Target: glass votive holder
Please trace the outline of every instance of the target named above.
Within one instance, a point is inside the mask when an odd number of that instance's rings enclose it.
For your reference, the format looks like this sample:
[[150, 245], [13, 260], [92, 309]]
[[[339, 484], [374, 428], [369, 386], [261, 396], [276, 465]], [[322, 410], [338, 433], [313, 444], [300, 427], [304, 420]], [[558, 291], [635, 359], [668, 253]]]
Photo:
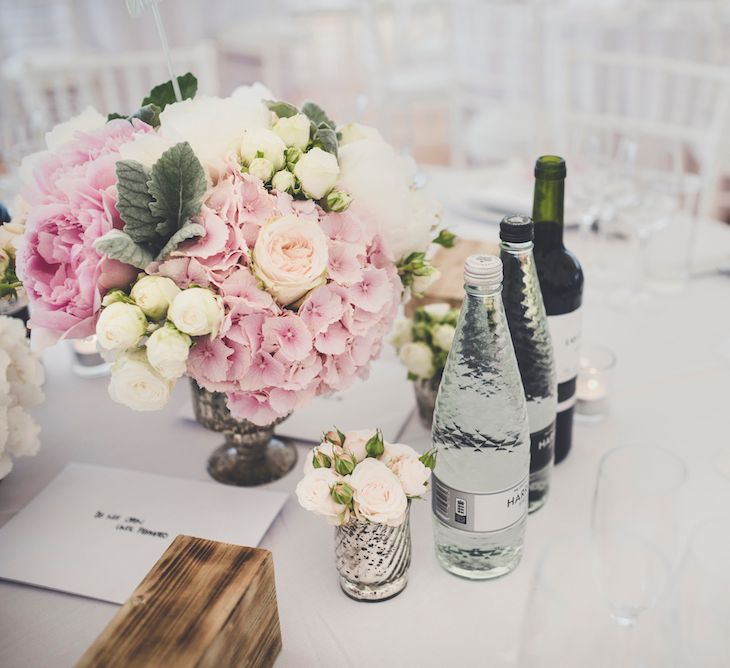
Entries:
[[96, 334], [82, 339], [70, 340], [73, 357], [72, 371], [78, 376], [86, 378], [100, 377], [106, 375], [110, 372], [111, 365], [104, 360], [97, 347], [97, 339]]
[[582, 348], [579, 358], [579, 370], [576, 385], [576, 406], [575, 410], [576, 418], [582, 422], [598, 422], [604, 419], [608, 412], [610, 395], [612, 388], [616, 358], [612, 351], [605, 346], [597, 345], [587, 345]]

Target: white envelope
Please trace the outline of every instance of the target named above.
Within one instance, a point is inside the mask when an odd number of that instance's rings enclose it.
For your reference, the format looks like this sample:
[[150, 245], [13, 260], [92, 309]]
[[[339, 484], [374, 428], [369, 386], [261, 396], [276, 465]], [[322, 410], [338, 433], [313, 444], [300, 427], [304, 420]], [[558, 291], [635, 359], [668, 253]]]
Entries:
[[0, 529], [0, 578], [121, 604], [125, 601], [178, 534], [182, 534], [245, 546], [257, 546], [287, 499], [286, 493], [235, 487], [78, 463], [71, 463], [36, 497]]

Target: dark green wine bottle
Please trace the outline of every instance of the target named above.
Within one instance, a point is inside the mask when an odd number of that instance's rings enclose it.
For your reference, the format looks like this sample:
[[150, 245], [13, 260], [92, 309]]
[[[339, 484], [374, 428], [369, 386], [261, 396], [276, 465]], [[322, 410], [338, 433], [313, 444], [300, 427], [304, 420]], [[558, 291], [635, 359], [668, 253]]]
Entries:
[[566, 166], [564, 159], [557, 156], [540, 156], [535, 165], [535, 184], [532, 216], [535, 224], [534, 256], [553, 345], [558, 387], [557, 391], [558, 399], [555, 442], [555, 464], [566, 458], [571, 447], [581, 329], [581, 309], [584, 278], [580, 264], [574, 255], [565, 248], [563, 240], [564, 222], [564, 201]]

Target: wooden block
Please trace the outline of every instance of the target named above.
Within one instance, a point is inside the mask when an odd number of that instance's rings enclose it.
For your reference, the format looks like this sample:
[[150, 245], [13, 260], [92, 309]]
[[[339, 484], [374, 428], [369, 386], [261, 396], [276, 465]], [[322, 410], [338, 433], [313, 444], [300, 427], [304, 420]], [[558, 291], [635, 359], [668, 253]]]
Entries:
[[186, 668], [271, 667], [282, 647], [275, 588], [273, 561], [270, 552], [262, 549], [243, 547], [181, 535], [177, 537], [78, 663], [79, 668], [145, 667]]

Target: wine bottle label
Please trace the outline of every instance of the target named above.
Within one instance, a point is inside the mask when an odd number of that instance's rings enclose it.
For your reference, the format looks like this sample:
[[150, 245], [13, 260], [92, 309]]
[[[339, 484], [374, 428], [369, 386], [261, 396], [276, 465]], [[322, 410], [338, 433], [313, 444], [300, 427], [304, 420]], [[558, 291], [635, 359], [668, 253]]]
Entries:
[[553, 456], [555, 440], [555, 420], [548, 426], [530, 434], [531, 446], [530, 472], [535, 472], [540, 471], [549, 466], [553, 460]]
[[433, 475], [432, 480], [432, 508], [435, 515], [444, 523], [454, 528], [471, 532], [491, 532], [503, 530], [515, 524], [524, 518], [527, 513], [529, 491], [528, 476], [515, 485], [503, 490], [484, 494], [474, 494], [457, 490], [446, 485]]
[[579, 308], [569, 313], [548, 316], [548, 324], [553, 344], [558, 386], [558, 412], [562, 412], [572, 407], [575, 402], [575, 379], [578, 374], [580, 341], [582, 318], [582, 309]]

